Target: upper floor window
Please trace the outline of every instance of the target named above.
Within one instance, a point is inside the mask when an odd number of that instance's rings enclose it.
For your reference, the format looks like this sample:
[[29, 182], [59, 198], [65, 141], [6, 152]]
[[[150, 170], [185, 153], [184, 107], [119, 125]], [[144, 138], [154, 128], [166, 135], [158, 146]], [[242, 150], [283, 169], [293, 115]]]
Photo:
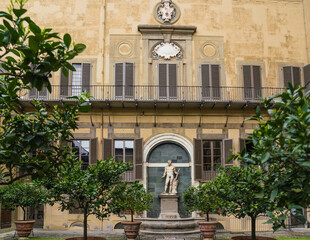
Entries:
[[79, 95], [84, 89], [88, 92], [90, 92], [91, 78], [91, 64], [89, 63], [74, 63], [72, 64], [76, 71], [70, 71], [67, 77], [61, 72], [60, 81], [60, 96], [62, 97]]
[[159, 98], [161, 99], [172, 99], [177, 98], [177, 64], [173, 63], [159, 63], [158, 66], [158, 70]]
[[120, 98], [133, 98], [134, 92], [134, 63], [122, 62], [124, 63], [115, 63], [115, 97]]
[[244, 65], [242, 66], [243, 72], [243, 73], [244, 95], [245, 99], [259, 99], [262, 97], [261, 80], [261, 66], [255, 65]]
[[75, 155], [78, 159], [80, 161], [82, 161], [82, 163], [81, 167], [83, 170], [87, 168], [90, 163], [90, 144], [89, 140], [73, 140], [72, 143], [72, 147], [74, 151]]
[[202, 98], [219, 98], [220, 96], [220, 66], [215, 64], [201, 64], [201, 74]]
[[289, 66], [285, 66], [282, 68], [283, 76], [283, 81], [284, 87], [288, 87], [288, 83], [291, 83], [294, 87], [296, 84], [296, 86], [300, 85], [301, 81], [301, 68], [299, 67]]

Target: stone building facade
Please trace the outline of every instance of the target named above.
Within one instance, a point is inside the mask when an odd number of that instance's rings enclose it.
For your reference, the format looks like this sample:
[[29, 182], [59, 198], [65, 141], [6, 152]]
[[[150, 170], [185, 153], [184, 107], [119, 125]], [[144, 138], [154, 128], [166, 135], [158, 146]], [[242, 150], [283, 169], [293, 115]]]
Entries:
[[[169, 158], [180, 171], [179, 195], [189, 186], [211, 180], [216, 176], [218, 167], [227, 165], [226, 160], [232, 151], [238, 151], [248, 147], [246, 143], [247, 135], [255, 128], [255, 122], [245, 121], [261, 103], [261, 98], [281, 92], [288, 82], [304, 85], [309, 81], [306, 65], [310, 63], [310, 0], [175, 0], [171, 1], [147, 0], [86, 0], [62, 1], [30, 0], [27, 4], [31, 17], [43, 27], [52, 27], [54, 31], [64, 34], [68, 32], [76, 42], [87, 44], [87, 49], [73, 61], [76, 70], [67, 78], [56, 72], [51, 79], [52, 93], [32, 91], [24, 95], [24, 106], [30, 108], [29, 99], [38, 98], [55, 105], [67, 96], [79, 94], [82, 89], [87, 89], [93, 97], [91, 113], [81, 116], [78, 129], [75, 133], [74, 147], [80, 150], [79, 158], [83, 160], [85, 165], [91, 164], [96, 160], [113, 156], [116, 160], [132, 162], [132, 168], [123, 176], [128, 181], [138, 180], [155, 195], [151, 210], [145, 215], [155, 219], [159, 214], [159, 203], [158, 194], [163, 191], [164, 183], [160, 177]], [[72, 212], [59, 212], [56, 207], [46, 206], [35, 214], [45, 229], [69, 229], [81, 226], [83, 215]], [[114, 230], [120, 219], [113, 216], [101, 222], [93, 217], [89, 217], [89, 229]], [[250, 230], [247, 220], [237, 221], [232, 218], [221, 218], [220, 221], [225, 229], [232, 231]], [[181, 217], [189, 217], [180, 201], [179, 210]], [[4, 9], [9, 1], [0, 1], [0, 9]], [[271, 229], [269, 225], [260, 225], [261, 230]]]

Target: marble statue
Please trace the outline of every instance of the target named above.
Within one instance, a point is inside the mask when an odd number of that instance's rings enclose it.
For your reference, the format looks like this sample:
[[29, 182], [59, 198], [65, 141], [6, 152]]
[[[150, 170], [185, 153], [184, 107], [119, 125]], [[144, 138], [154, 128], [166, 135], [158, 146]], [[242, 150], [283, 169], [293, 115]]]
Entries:
[[166, 23], [170, 23], [170, 22], [173, 18], [175, 13], [175, 9], [173, 5], [170, 0], [162, 0], [162, 3], [160, 8], [159, 9], [159, 15], [164, 22]]
[[[170, 160], [168, 160], [168, 166], [165, 167], [165, 170], [163, 175], [162, 178], [164, 178], [166, 177], [165, 185], [165, 189], [163, 193], [163, 194], [167, 194], [168, 186], [169, 184], [169, 194], [177, 194], [178, 181], [178, 177], [180, 170], [180, 168], [177, 172], [176, 169], [172, 164], [172, 161]], [[175, 175], [177, 176], [174, 176]]]

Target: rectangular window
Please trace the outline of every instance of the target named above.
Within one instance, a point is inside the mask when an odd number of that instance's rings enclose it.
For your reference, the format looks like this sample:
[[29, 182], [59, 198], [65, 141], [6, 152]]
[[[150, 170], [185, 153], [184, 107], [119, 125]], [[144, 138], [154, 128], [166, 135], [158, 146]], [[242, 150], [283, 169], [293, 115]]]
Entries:
[[300, 75], [301, 70], [300, 67], [288, 66], [286, 66], [282, 68], [283, 74], [283, 81], [284, 87], [288, 87], [288, 83], [290, 83], [294, 86], [299, 86], [301, 82], [301, 73]]
[[261, 82], [261, 66], [249, 65], [243, 65], [242, 70], [243, 68], [243, 73], [244, 93], [244, 98], [247, 99], [253, 99], [258, 100], [262, 97]]
[[114, 143], [114, 152], [115, 160], [119, 162], [130, 162], [131, 164], [129, 171], [133, 171], [134, 152], [134, 141], [132, 140], [115, 140]]
[[81, 168], [84, 170], [86, 170], [87, 169], [89, 164], [90, 164], [90, 141], [88, 140], [73, 140], [72, 143], [72, 147], [76, 157], [82, 162]]
[[67, 77], [61, 72], [60, 83], [60, 97], [75, 96], [81, 94], [82, 90], [87, 90], [85, 91], [90, 92], [91, 82], [91, 64], [89, 63], [74, 63], [72, 64], [76, 71], [70, 71]]
[[204, 171], [217, 171], [218, 169], [222, 164], [222, 142], [221, 140], [217, 140], [209, 141], [211, 140], [207, 140], [203, 141], [203, 167]]
[[158, 64], [158, 73], [159, 81], [158, 79], [159, 87], [159, 98], [162, 99], [176, 99], [177, 97], [177, 64], [171, 64], [162, 63]]
[[115, 66], [115, 96], [118, 98], [127, 98], [132, 99], [134, 94], [134, 64], [132, 63], [125, 62], [123, 63], [116, 63]]
[[219, 65], [207, 64], [201, 64], [201, 74], [202, 98], [209, 98], [213, 99], [216, 98], [220, 98], [220, 67]]
[[48, 91], [46, 87], [42, 87], [44, 88], [40, 91], [39, 92], [36, 88], [32, 88], [29, 92], [29, 98], [41, 99], [42, 100], [47, 99], [48, 95]]

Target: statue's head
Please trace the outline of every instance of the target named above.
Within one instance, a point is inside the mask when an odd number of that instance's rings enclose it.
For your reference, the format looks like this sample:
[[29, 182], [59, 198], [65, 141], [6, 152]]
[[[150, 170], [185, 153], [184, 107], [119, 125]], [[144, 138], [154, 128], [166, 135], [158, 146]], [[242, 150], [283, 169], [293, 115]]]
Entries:
[[171, 160], [168, 160], [168, 165], [171, 166], [172, 162]]

